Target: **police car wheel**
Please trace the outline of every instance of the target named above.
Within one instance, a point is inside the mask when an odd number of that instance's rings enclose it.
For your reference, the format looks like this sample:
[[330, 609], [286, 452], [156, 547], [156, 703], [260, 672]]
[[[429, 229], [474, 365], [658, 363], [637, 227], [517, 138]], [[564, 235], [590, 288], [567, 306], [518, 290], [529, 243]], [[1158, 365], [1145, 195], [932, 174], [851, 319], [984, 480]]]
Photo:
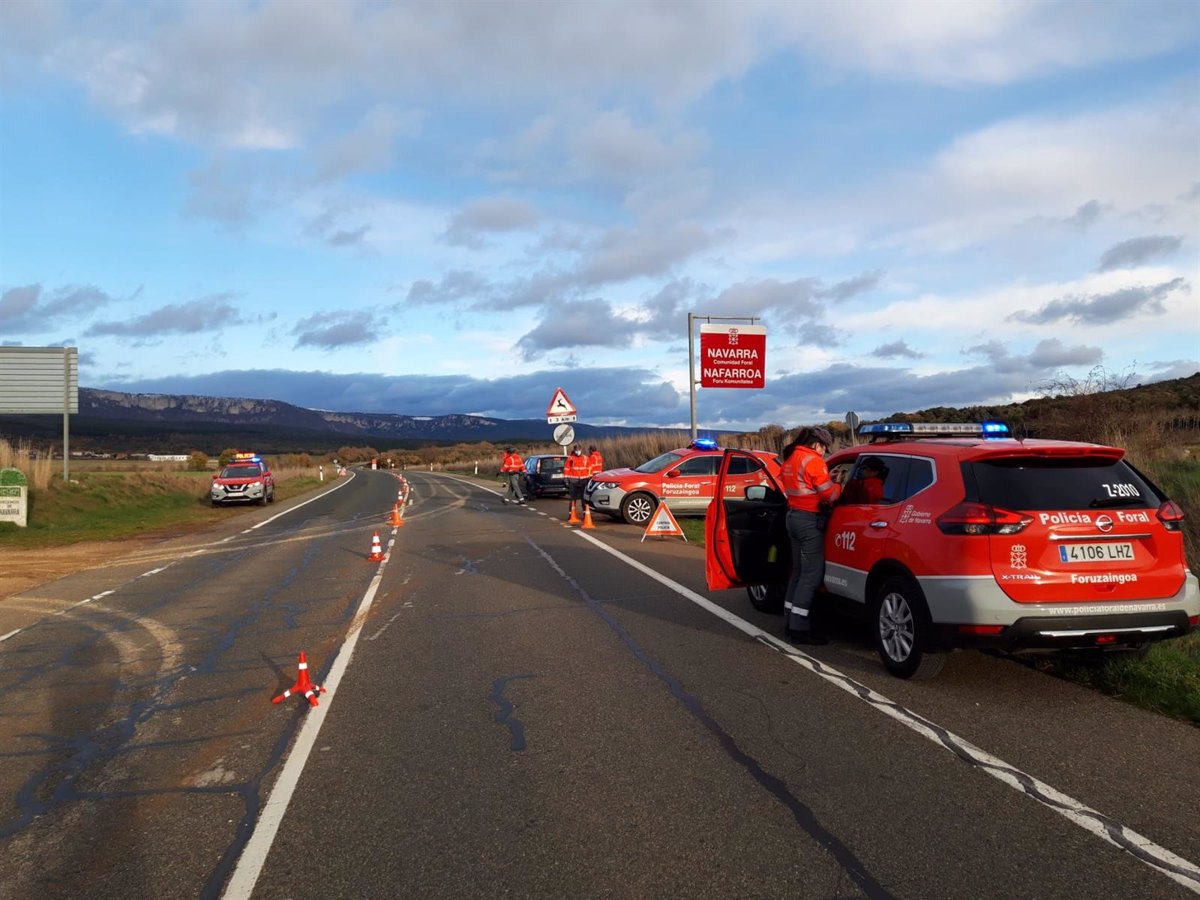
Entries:
[[652, 516], [657, 505], [656, 501], [651, 495], [639, 492], [632, 494], [625, 498], [621, 505], [621, 513], [626, 523], [638, 526], [645, 526]]
[[906, 576], [896, 576], [886, 580], [877, 593], [874, 608], [874, 637], [880, 657], [885, 667], [892, 674], [903, 679], [922, 680], [935, 676], [943, 667], [946, 654], [927, 650], [931, 628], [930, 619], [921, 589], [914, 580]]
[[782, 613], [786, 594], [786, 585], [750, 585], [746, 589], [750, 601], [754, 608], [765, 613], [777, 614]]
[[267, 496], [267, 502], [271, 503], [275, 503], [275, 493], [273, 487]]

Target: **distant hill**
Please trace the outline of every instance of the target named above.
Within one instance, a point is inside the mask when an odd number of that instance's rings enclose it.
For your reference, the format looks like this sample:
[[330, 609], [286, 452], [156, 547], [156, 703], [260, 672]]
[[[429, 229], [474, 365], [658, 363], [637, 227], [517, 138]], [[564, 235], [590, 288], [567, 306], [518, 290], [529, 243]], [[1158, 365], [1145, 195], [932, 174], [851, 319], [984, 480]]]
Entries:
[[[279, 401], [242, 398], [220, 398], [191, 395], [141, 394], [79, 388], [79, 414], [70, 416], [71, 449], [106, 451], [131, 450], [158, 451], [251, 446], [264, 452], [321, 451], [347, 445], [373, 444], [383, 448], [413, 448], [434, 444], [550, 440], [554, 428], [542, 420], [511, 420], [471, 415], [415, 416], [380, 413], [350, 413], [312, 410]], [[62, 434], [62, 417], [52, 415], [0, 416], [0, 436], [53, 441]], [[584, 440], [648, 430], [574, 424], [577, 436]]]
[[1200, 372], [1187, 377], [1102, 391], [1089, 390], [1087, 383], [1069, 382], [1061, 386], [1066, 389], [1059, 395], [1035, 398], [1019, 403], [964, 407], [935, 407], [911, 413], [897, 413], [879, 421], [944, 422], [978, 421], [993, 419], [1007, 422], [1017, 436], [1040, 437], [1073, 440], [1092, 440], [1098, 433], [1107, 432], [1111, 436], [1136, 430], [1148, 417], [1177, 430], [1190, 432], [1200, 430]]

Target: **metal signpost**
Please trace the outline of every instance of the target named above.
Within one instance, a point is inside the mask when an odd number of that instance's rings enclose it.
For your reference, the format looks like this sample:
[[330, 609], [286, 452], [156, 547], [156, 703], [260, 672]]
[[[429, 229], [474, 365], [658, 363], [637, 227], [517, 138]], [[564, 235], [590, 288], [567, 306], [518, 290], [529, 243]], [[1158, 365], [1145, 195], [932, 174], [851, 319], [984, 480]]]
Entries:
[[[706, 323], [701, 326], [701, 344], [702, 356], [700, 385], [704, 387], [749, 388], [762, 388], [765, 383], [765, 355], [766, 327], [755, 325], [759, 317], [733, 317], [709, 316], [688, 313], [690, 411], [691, 436], [694, 441], [698, 436], [697, 419], [695, 348], [695, 320], [702, 320]], [[714, 319], [724, 322], [749, 322], [749, 325], [714, 325]]]
[[78, 413], [78, 350], [74, 347], [0, 347], [0, 414], [63, 414], [63, 482], [69, 482], [69, 413]]

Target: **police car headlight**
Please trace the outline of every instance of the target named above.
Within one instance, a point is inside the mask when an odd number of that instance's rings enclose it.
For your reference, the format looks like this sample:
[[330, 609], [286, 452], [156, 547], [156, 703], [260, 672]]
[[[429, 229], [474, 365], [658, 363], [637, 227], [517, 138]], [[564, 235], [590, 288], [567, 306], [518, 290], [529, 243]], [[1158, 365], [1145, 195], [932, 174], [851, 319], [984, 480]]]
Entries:
[[619, 482], [597, 482], [593, 483], [593, 489], [601, 489], [610, 490], [619, 486]]

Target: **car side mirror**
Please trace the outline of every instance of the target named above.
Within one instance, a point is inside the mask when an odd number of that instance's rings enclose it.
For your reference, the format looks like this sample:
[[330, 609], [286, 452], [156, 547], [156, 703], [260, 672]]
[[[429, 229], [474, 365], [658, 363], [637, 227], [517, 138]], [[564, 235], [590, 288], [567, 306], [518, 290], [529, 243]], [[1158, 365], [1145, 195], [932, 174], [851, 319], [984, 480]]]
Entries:
[[670, 478], [679, 478], [680, 474], [679, 470], [671, 470], [665, 473], [665, 477]]
[[747, 487], [744, 492], [745, 499], [749, 501], [756, 501], [761, 502], [766, 500], [767, 494], [767, 487], [764, 485], [753, 485]]
[[214, 473], [212, 476], [212, 480], [215, 481], [219, 478], [219, 473]]

